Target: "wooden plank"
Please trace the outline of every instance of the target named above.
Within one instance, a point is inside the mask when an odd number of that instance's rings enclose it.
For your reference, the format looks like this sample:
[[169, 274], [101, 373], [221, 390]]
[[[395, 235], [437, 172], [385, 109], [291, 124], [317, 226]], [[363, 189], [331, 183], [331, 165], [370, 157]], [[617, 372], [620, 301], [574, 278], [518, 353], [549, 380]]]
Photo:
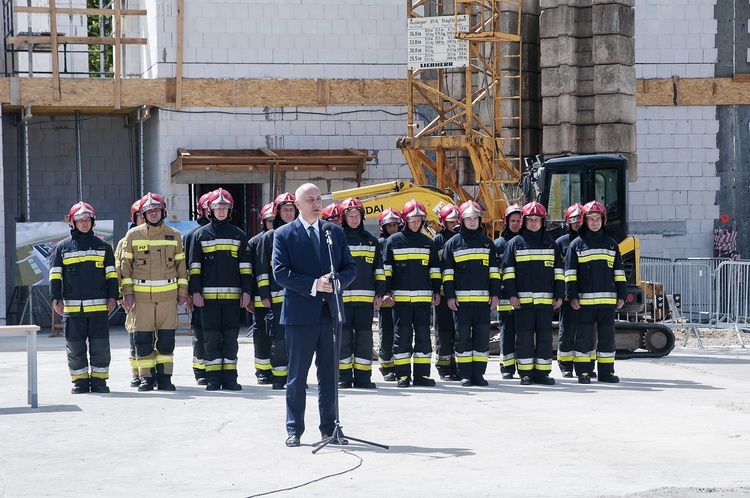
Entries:
[[176, 73], [175, 106], [176, 110], [182, 110], [182, 87], [183, 65], [183, 60], [184, 28], [184, 0], [178, 0], [177, 5], [178, 14], [177, 19], [177, 50]]
[[57, 101], [61, 101], [60, 84], [59, 59], [58, 52], [58, 43], [56, 9], [55, 0], [49, 0], [50, 33], [51, 56], [52, 68], [52, 86], [53, 100]]
[[114, 3], [114, 17], [113, 19], [115, 44], [113, 48], [114, 68], [114, 78], [115, 82], [114, 87], [114, 105], [115, 109], [120, 109], [122, 100], [122, 79], [121, 75], [122, 71], [122, 57], [123, 53], [121, 44], [122, 18], [120, 14], [121, 6], [119, 1], [115, 0]]
[[[115, 45], [115, 39], [111, 37], [83, 37], [57, 36], [58, 44], [66, 43], [74, 45], [87, 45], [94, 44]], [[38, 36], [20, 35], [6, 38], [7, 43], [16, 45], [23, 44], [51, 44], [53, 38], [48, 35]], [[120, 43], [126, 45], [147, 45], [147, 38], [121, 38]]]
[[[76, 15], [97, 16], [101, 15], [110, 16], [114, 13], [112, 9], [89, 8], [72, 8], [58, 7], [56, 10], [58, 14], [65, 15]], [[12, 8], [15, 13], [50, 14], [50, 9], [46, 7], [23, 6], [17, 5]], [[121, 9], [122, 15], [143, 16], [148, 14], [148, 10], [138, 9]]]

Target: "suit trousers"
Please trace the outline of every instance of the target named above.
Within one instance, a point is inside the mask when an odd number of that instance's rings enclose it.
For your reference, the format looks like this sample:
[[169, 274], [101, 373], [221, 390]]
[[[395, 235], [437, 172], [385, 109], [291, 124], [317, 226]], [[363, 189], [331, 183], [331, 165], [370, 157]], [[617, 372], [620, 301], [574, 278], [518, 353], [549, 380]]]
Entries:
[[[323, 310], [319, 323], [308, 325], [285, 325], [286, 346], [289, 359], [288, 381], [286, 387], [286, 426], [288, 435], [300, 436], [305, 432], [306, 383], [313, 356], [315, 354], [318, 386], [318, 404], [320, 419], [319, 428], [322, 436], [332, 434], [335, 424], [335, 395], [337, 371], [336, 352], [334, 348], [333, 323], [328, 305], [321, 301]], [[335, 344], [338, 344], [341, 333], [341, 325], [336, 330], [337, 336]]]

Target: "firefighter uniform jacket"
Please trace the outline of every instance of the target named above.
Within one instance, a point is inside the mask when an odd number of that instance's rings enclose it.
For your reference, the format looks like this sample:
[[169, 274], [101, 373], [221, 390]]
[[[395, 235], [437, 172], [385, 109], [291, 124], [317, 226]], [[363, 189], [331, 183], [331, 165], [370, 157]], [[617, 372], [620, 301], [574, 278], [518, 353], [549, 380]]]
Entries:
[[117, 273], [115, 268], [114, 255], [111, 245], [94, 235], [93, 230], [83, 233], [71, 229], [71, 236], [57, 244], [52, 257], [49, 278], [51, 300], [63, 300], [64, 315], [83, 316], [95, 313], [107, 313], [107, 298], [117, 299], [118, 295]]
[[383, 269], [381, 247], [378, 239], [364, 229], [363, 223], [356, 229], [345, 228], [345, 233], [350, 252], [357, 266], [356, 279], [343, 291], [343, 303], [354, 305], [367, 305], [372, 306], [375, 296], [382, 296], [385, 288], [385, 277]]
[[[447, 242], [457, 234], [457, 232], [443, 229], [433, 238], [438, 254], [438, 259], [440, 263], [442, 263], [443, 253], [443, 249]], [[441, 285], [441, 296], [443, 295], [444, 291]]]
[[459, 235], [452, 238], [444, 245], [442, 262], [443, 288], [446, 299], [455, 299], [461, 304], [488, 304], [491, 296], [499, 296], [501, 288], [501, 281], [498, 262], [493, 241], [479, 230], [468, 230], [464, 228]]
[[[578, 232], [569, 228], [568, 229], [568, 233], [559, 237], [556, 241], [556, 244], [560, 253], [562, 259], [563, 267], [565, 267], [566, 261], [566, 257], [568, 249], [573, 240], [575, 240], [578, 236]], [[568, 301], [567, 292], [563, 300]]]
[[437, 252], [434, 242], [421, 232], [413, 232], [406, 226], [403, 231], [390, 236], [387, 240], [383, 252], [383, 265], [386, 281], [386, 293], [392, 293], [396, 303], [403, 304], [431, 304], [433, 293], [439, 293], [442, 282]]
[[161, 302], [176, 300], [178, 296], [187, 296], [188, 292], [187, 270], [181, 237], [179, 232], [163, 223], [155, 227], [145, 223], [128, 231], [125, 237], [120, 270], [123, 296], [133, 294], [137, 302]]
[[522, 307], [536, 305], [552, 306], [555, 299], [562, 299], [564, 294], [564, 272], [560, 255], [556, 244], [543, 228], [535, 233], [522, 228], [517, 236], [512, 239], [507, 245], [504, 252], [502, 278], [508, 297], [517, 296]]
[[259, 245], [266, 231], [261, 231], [251, 238], [248, 242], [248, 250], [253, 274], [252, 283], [252, 290], [251, 294], [254, 298], [254, 306], [256, 307], [263, 308], [260, 298], [258, 288], [257, 270], [256, 263]]
[[240, 300], [242, 293], [252, 293], [252, 271], [248, 243], [244, 231], [226, 221], [212, 219], [210, 223], [196, 231], [192, 239], [192, 245], [190, 253], [189, 293], [201, 293], [205, 301], [216, 303], [226, 303]]
[[[501, 235], [494, 242], [495, 250], [498, 263], [501, 267], [504, 258], [504, 254], [507, 243], [514, 238], [517, 234], [513, 232], [507, 227], [501, 232]], [[513, 309], [509, 302], [507, 293], [503, 285], [503, 287], [497, 307], [497, 312], [509, 312]]]
[[254, 256], [254, 262], [253, 267], [256, 273], [255, 277], [258, 289], [258, 297], [260, 300], [265, 299], [269, 299], [272, 305], [279, 305], [283, 302], [284, 290], [275, 280], [272, 269], [272, 264], [273, 242], [275, 229], [271, 229], [264, 233], [257, 246], [257, 250]]
[[581, 307], [602, 308], [615, 308], [618, 299], [625, 299], [627, 292], [626, 278], [618, 245], [612, 238], [604, 234], [603, 228], [593, 233], [584, 229], [579, 232], [579, 237], [571, 243], [566, 256], [565, 274], [566, 290], [569, 299], [579, 299]]

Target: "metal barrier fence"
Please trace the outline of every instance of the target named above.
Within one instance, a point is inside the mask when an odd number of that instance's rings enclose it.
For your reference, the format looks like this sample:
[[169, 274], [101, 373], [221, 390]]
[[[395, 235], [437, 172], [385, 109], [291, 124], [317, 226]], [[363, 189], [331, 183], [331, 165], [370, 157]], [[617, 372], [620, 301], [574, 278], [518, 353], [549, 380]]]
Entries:
[[736, 333], [743, 348], [742, 331], [750, 331], [750, 261], [733, 261], [726, 258], [694, 258], [671, 260], [660, 258], [642, 257], [641, 262], [641, 279], [644, 283], [647, 302], [643, 315], [629, 318], [660, 322], [667, 326], [686, 328], [685, 345], [692, 334], [696, 337], [699, 347], [704, 348], [698, 328], [728, 329], [724, 341], [725, 345], [732, 331]]

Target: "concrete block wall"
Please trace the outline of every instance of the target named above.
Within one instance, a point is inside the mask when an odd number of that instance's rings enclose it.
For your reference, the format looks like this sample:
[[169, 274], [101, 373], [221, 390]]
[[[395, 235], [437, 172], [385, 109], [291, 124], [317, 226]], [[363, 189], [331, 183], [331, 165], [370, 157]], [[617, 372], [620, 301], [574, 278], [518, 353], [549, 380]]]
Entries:
[[[274, 149], [366, 149], [377, 158], [370, 162], [363, 176], [363, 185], [411, 177], [404, 156], [395, 144], [398, 137], [403, 135], [406, 129], [406, 110], [399, 106], [386, 106], [374, 108], [358, 106], [332, 106], [321, 108], [293, 108], [277, 109], [252, 108], [236, 109], [237, 115], [203, 113], [212, 109], [185, 109], [181, 112], [161, 110], [155, 112], [145, 126], [146, 159], [145, 164], [148, 175], [145, 180], [145, 190], [155, 190], [167, 196], [168, 208], [181, 219], [188, 219], [189, 209], [188, 189], [186, 184], [173, 183], [169, 165], [176, 157], [177, 148], [198, 149], [255, 149], [263, 147]], [[311, 176], [300, 173], [290, 173], [281, 179], [280, 189], [292, 191], [306, 181], [318, 182], [323, 192], [355, 187], [357, 181], [352, 174], [329, 173]], [[266, 183], [264, 193], [268, 192]]]
[[[720, 128], [716, 106], [644, 106], [637, 109], [638, 180], [630, 185], [630, 210], [631, 232], [641, 238], [643, 255], [673, 258], [680, 257], [710, 257], [713, 253], [713, 227], [721, 212], [716, 198], [722, 184], [716, 170], [720, 156], [717, 140]], [[676, 0], [650, 0], [635, 6], [636, 75], [640, 78], [713, 77], [717, 54], [716, 45], [717, 24], [714, 13], [715, 1], [687, 2]]]
[[[406, 3], [382, 0], [281, 0], [270, 2], [259, 0], [192, 0], [185, 3], [183, 76], [187, 78], [404, 78], [406, 57]], [[127, 73], [152, 78], [169, 78], [175, 76], [177, 53], [177, 15], [175, 2], [145, 1], [145, 6], [149, 11], [149, 19], [130, 29], [140, 29], [149, 40], [149, 46], [138, 49], [139, 56], [127, 58]]]

